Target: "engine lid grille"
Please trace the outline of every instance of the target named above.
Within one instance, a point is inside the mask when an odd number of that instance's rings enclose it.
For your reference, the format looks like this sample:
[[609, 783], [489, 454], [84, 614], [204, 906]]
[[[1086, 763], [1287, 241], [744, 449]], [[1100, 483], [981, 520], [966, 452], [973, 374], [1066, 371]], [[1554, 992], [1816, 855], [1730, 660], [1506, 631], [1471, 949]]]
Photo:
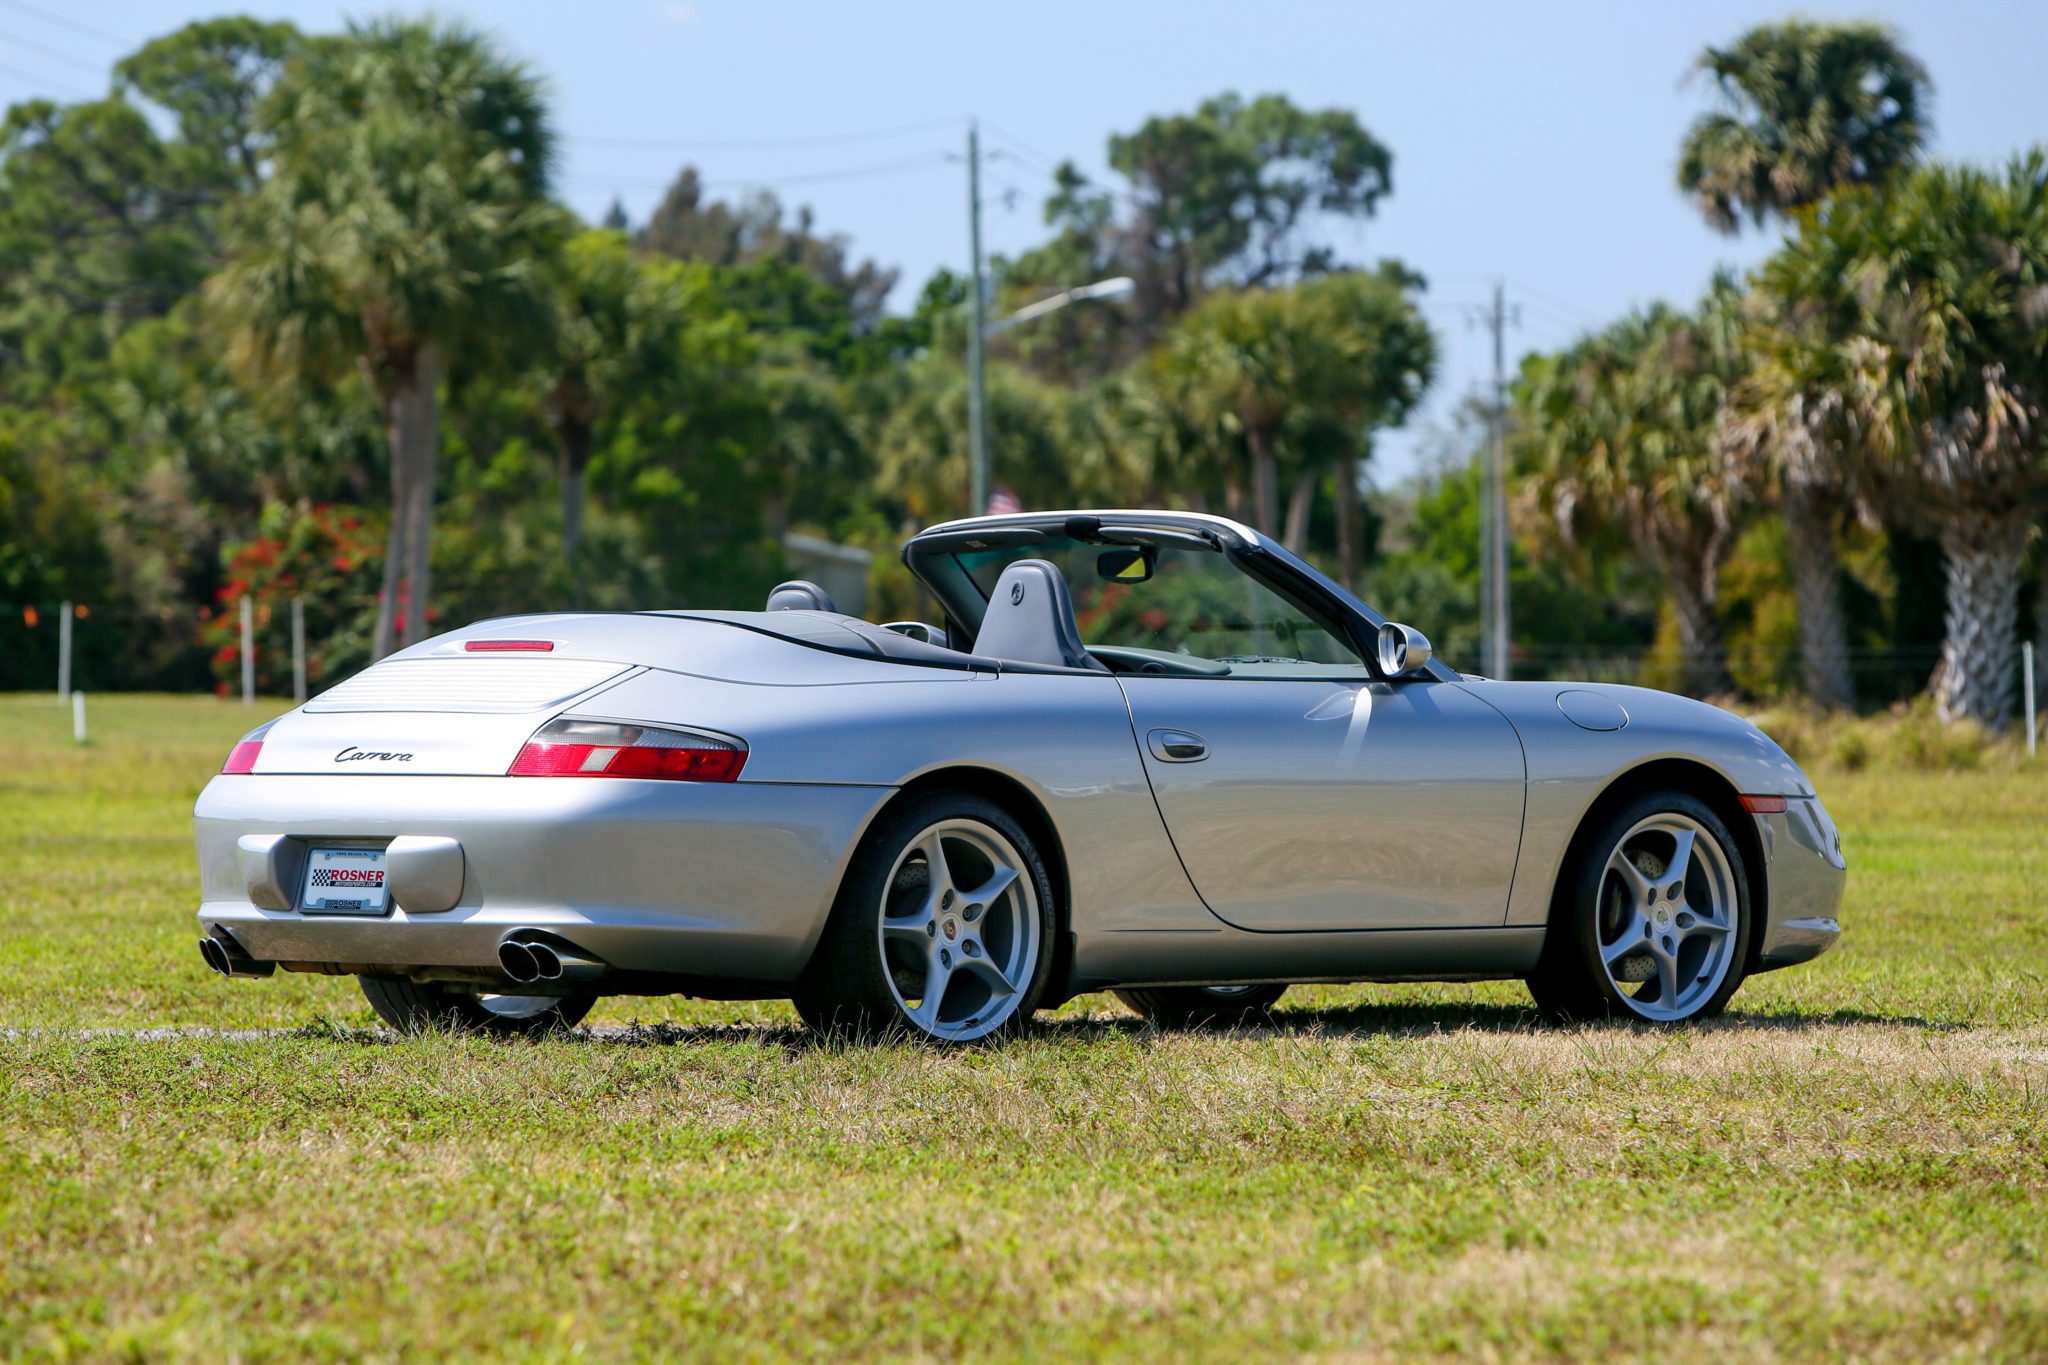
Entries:
[[631, 666], [609, 661], [483, 654], [465, 657], [391, 660], [371, 667], [308, 702], [303, 709], [311, 713], [398, 712], [512, 713], [539, 710], [559, 705], [629, 671]]

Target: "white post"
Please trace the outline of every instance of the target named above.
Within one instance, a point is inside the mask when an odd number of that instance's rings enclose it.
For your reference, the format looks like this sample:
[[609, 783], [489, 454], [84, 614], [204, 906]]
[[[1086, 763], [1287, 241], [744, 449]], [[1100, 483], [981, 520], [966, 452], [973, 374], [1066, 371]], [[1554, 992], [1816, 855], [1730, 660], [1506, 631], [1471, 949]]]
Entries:
[[82, 745], [86, 743], [87, 735], [85, 694], [80, 691], [71, 693], [74, 735], [75, 742]]
[[71, 691], [73, 634], [73, 605], [69, 600], [60, 603], [59, 624], [59, 652], [57, 694], [61, 705]]
[[293, 654], [294, 701], [302, 703], [308, 698], [303, 599], [296, 597], [291, 602], [291, 626]]
[[2027, 752], [2030, 758], [2036, 755], [2037, 737], [2037, 708], [2035, 684], [2035, 647], [2033, 641], [2023, 644], [2023, 678], [2022, 701], [2025, 717]]
[[241, 673], [243, 701], [245, 705], [254, 705], [254, 655], [252, 605], [250, 597], [244, 593], [240, 600]]

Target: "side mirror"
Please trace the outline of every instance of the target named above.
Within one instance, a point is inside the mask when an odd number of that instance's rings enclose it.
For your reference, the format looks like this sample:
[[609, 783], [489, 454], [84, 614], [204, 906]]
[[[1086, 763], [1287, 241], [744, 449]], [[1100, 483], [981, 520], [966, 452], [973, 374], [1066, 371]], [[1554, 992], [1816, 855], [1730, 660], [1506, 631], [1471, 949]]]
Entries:
[[1377, 638], [1377, 659], [1382, 673], [1390, 679], [1419, 675], [1434, 655], [1431, 644], [1422, 633], [1404, 624], [1390, 622], [1381, 626]]

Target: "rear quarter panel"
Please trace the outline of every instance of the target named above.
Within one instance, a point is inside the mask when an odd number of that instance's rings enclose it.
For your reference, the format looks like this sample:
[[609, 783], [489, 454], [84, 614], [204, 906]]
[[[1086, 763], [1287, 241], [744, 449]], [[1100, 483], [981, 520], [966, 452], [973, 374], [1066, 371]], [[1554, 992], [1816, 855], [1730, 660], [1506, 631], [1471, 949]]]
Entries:
[[897, 788], [948, 769], [971, 768], [1008, 778], [1038, 803], [1060, 842], [1076, 932], [1218, 929], [1222, 924], [1202, 905], [1173, 851], [1147, 785], [1121, 690], [1109, 674], [968, 674], [876, 664], [867, 683], [775, 686], [733, 683], [652, 669], [580, 704], [577, 714], [702, 727], [739, 736], [750, 746], [741, 784], [847, 784]]

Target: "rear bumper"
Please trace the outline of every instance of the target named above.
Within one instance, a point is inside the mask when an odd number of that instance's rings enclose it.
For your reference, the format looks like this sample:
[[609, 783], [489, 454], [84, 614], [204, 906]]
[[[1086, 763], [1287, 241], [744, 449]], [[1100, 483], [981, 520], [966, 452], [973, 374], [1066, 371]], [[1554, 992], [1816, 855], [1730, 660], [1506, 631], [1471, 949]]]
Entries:
[[1846, 864], [1837, 830], [1821, 803], [1812, 798], [1793, 798], [1784, 813], [1756, 816], [1766, 857], [1770, 890], [1767, 920], [1755, 970], [1766, 971], [1810, 961], [1833, 946], [1842, 933], [1837, 914], [1846, 883]]
[[[531, 927], [555, 933], [622, 970], [761, 981], [789, 981], [806, 963], [831, 906], [845, 861], [873, 814], [892, 793], [881, 787], [485, 777], [271, 776], [217, 777], [201, 795], [194, 815], [204, 894], [198, 917], [204, 931], [225, 928], [253, 957], [316, 970], [496, 969], [498, 941], [512, 928]], [[460, 846], [460, 891], [446, 910], [407, 909], [401, 888], [388, 915], [372, 918], [309, 915], [263, 906], [278, 902], [247, 849], [277, 837], [303, 841], [453, 841]]]

